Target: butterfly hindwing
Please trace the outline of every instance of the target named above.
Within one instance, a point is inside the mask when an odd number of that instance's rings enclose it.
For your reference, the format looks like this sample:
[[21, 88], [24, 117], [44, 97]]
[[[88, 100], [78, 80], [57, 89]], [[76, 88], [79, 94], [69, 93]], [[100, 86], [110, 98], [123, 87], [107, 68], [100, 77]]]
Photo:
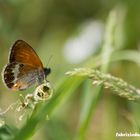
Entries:
[[[3, 78], [7, 87], [13, 90], [22, 90], [27, 88], [36, 83], [39, 84], [40, 84], [42, 80], [43, 82], [44, 76], [44, 71], [40, 71], [37, 69], [32, 69], [32, 67], [30, 65], [26, 64], [19, 63], [13, 62], [14, 63], [10, 63], [7, 65], [6, 66], [3, 73]], [[26, 72], [27, 71], [29, 72]]]

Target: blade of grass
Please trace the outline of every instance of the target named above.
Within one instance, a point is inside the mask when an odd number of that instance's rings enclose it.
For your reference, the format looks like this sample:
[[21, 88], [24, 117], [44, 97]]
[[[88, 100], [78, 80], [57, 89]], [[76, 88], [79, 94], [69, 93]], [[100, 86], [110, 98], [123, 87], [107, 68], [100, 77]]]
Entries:
[[[82, 110], [80, 116], [79, 124], [79, 128], [77, 134], [76, 139], [79, 140], [85, 139], [85, 130], [86, 130], [90, 120], [93, 110], [94, 109], [95, 109], [98, 102], [99, 97], [100, 99], [101, 94], [98, 94], [101, 92], [101, 88], [99, 87], [94, 88], [94, 92], [92, 89], [91, 91], [91, 85], [89, 85], [89, 81], [85, 81], [83, 93], [84, 94], [84, 98], [82, 104]], [[94, 99], [94, 103], [93, 101]]]
[[140, 66], [140, 58], [139, 60], [140, 52], [139, 51], [131, 50], [125, 50], [121, 51], [117, 51], [113, 52], [111, 58], [112, 62], [115, 61], [119, 61], [124, 60], [131, 61], [139, 65], [137, 66]]
[[[111, 56], [114, 48], [113, 44], [114, 38], [114, 32], [116, 28], [117, 10], [115, 9], [111, 11], [108, 18], [106, 26], [104, 39], [103, 46], [101, 53], [101, 61], [102, 65], [101, 67], [101, 71], [106, 72], [108, 72], [107, 71], [109, 67]], [[84, 101], [90, 103], [88, 107], [87, 108], [87, 112], [83, 118], [83, 115], [85, 110], [83, 109], [81, 110], [81, 114], [80, 118], [78, 134], [76, 139], [80, 140], [84, 140], [85, 138], [85, 134], [88, 127], [89, 122], [93, 112], [94, 112], [97, 104], [98, 103], [102, 88], [102, 85], [98, 86], [100, 87], [95, 88], [94, 94], [96, 95], [87, 100]]]
[[[134, 50], [116, 50], [118, 51], [113, 51], [111, 56], [110, 61], [112, 63], [118, 61], [125, 61], [123, 60], [127, 61], [130, 61], [136, 63], [140, 68], [140, 58], [139, 60], [140, 53], [138, 49], [138, 51]], [[99, 55], [95, 57], [90, 59], [85, 65], [87, 67], [91, 67], [91, 65], [93, 69], [94, 68], [102, 66], [103, 63], [101, 59], [103, 58]]]
[[116, 140], [116, 136], [115, 138], [116, 132], [117, 130], [116, 129], [118, 126], [118, 122], [117, 124], [118, 118], [117, 119], [118, 115], [118, 103], [115, 96], [113, 96], [113, 94], [109, 96], [108, 95], [105, 101], [104, 102], [103, 112], [102, 115], [103, 121], [101, 120], [102, 121], [101, 126], [102, 124], [101, 129], [102, 134], [101, 139], [106, 140]]

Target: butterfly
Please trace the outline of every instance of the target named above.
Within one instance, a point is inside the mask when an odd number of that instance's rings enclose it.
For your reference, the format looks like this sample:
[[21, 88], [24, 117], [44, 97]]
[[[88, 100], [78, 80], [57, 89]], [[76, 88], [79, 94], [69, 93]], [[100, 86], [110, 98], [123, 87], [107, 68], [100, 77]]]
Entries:
[[22, 90], [26, 89], [34, 84], [35, 84], [39, 85], [43, 83], [43, 81], [47, 81], [45, 80], [47, 76], [51, 71], [51, 69], [49, 68], [44, 68], [42, 63], [39, 57], [31, 46], [24, 41], [22, 40], [17, 40], [11, 48], [9, 54], [9, 58], [8, 63], [4, 68], [3, 73], [2, 71], [3, 80], [5, 84], [9, 89], [14, 90]]

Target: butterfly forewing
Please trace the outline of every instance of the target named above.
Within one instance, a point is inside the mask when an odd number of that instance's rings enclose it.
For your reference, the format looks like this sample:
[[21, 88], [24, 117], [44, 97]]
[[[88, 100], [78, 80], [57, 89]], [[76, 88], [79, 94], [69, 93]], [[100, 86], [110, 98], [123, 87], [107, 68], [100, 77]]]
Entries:
[[27, 88], [33, 84], [36, 83], [41, 84], [45, 77], [43, 66], [38, 56], [35, 52], [31, 46], [30, 46], [25, 42], [21, 40], [17, 40], [11, 49], [9, 58], [9, 62], [5, 67], [3, 72], [3, 76], [4, 82], [8, 88], [12, 89], [13, 90], [22, 90]]
[[13, 46], [12, 47], [10, 53], [9, 59], [9, 63], [15, 62], [24, 63], [31, 65], [34, 67], [38, 68], [42, 68], [43, 70], [43, 66], [41, 61], [40, 60], [40, 59], [36, 53], [31, 46], [24, 41], [22, 40], [17, 40]]

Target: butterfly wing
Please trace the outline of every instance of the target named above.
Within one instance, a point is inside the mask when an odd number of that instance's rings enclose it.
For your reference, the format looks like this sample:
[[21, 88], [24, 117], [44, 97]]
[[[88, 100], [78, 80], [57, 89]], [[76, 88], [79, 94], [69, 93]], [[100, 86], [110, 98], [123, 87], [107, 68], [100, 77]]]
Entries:
[[44, 71], [36, 69], [33, 69], [31, 66], [31, 65], [19, 63], [14, 62], [12, 63], [7, 64], [4, 70], [3, 75], [4, 82], [8, 88], [12, 89], [13, 90], [23, 90], [27, 88], [36, 83], [38, 84], [42, 84], [41, 83], [44, 79]]
[[42, 82], [45, 77], [43, 66], [38, 56], [35, 52], [31, 46], [30, 46], [25, 42], [21, 40], [17, 40], [11, 49], [9, 58], [9, 62], [5, 67], [3, 73], [3, 80], [7, 87], [13, 90], [22, 90], [27, 88], [33, 84], [37, 82], [39, 84]]
[[22, 40], [17, 40], [13, 46], [12, 47], [10, 53], [9, 59], [9, 63], [15, 62], [24, 63], [31, 65], [33, 66], [31, 67], [39, 68], [43, 69], [43, 66], [41, 61], [40, 60], [40, 59], [36, 53], [31, 46], [24, 41]]

